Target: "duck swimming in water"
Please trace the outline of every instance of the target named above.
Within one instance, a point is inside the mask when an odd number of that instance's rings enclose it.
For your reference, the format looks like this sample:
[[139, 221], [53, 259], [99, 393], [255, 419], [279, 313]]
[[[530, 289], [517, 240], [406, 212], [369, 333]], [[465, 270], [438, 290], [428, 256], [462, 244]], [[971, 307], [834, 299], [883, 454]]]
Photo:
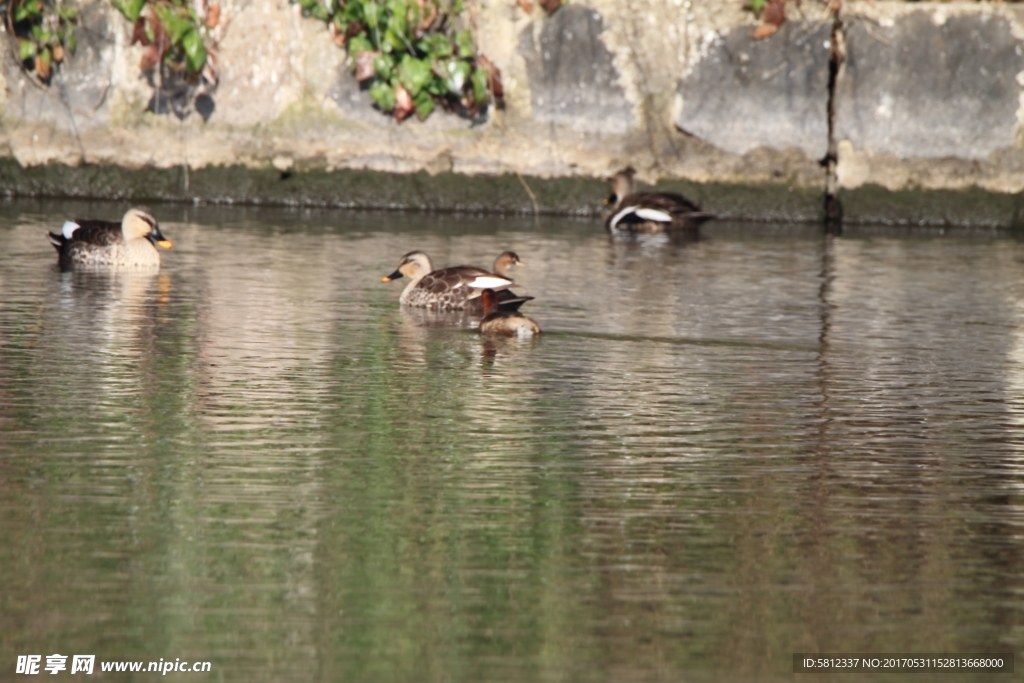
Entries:
[[481, 334], [523, 337], [530, 337], [541, 332], [540, 326], [532, 319], [514, 310], [501, 310], [499, 306], [496, 293], [490, 289], [484, 289], [481, 294], [482, 304], [485, 315], [481, 321], [478, 328]]
[[714, 218], [714, 214], [701, 211], [700, 207], [682, 195], [677, 193], [659, 192], [636, 193], [634, 176], [636, 172], [632, 167], [627, 167], [608, 179], [612, 194], [605, 202], [613, 207], [606, 221], [606, 228], [612, 232], [641, 232], [650, 233], [674, 230], [695, 230], [701, 224]]
[[[533, 297], [519, 297], [508, 288], [516, 284], [505, 275], [472, 266], [456, 266], [435, 270], [429, 257], [422, 251], [412, 251], [403, 256], [398, 267], [393, 273], [382, 278], [382, 282], [389, 282], [404, 276], [409, 277], [410, 281], [400, 296], [400, 303], [404, 305], [442, 310], [481, 310], [481, 291], [485, 289], [495, 290], [499, 298], [499, 307], [513, 309]], [[514, 252], [503, 252], [495, 262], [495, 269], [505, 271], [512, 264], [522, 265]]]
[[133, 207], [126, 212], [121, 222], [98, 220], [69, 220], [65, 222], [60, 233], [48, 233], [49, 242], [57, 249], [59, 266], [64, 270], [77, 266], [110, 269], [160, 267], [160, 255], [156, 245], [169, 249], [173, 244], [162, 235], [156, 219], [150, 210], [142, 207]]
[[507, 277], [509, 268], [514, 265], [522, 267], [526, 265], [524, 264], [516, 253], [507, 249], [501, 253], [495, 260], [493, 266], [493, 273], [503, 277]]

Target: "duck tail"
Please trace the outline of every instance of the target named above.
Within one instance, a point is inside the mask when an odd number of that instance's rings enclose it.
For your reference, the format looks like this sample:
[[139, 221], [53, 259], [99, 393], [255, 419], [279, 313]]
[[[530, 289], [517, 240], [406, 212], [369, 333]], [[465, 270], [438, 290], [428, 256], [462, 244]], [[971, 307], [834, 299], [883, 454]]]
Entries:
[[498, 310], [511, 311], [516, 311], [525, 303], [535, 298], [531, 296], [520, 296], [508, 298], [503, 298], [499, 296], [498, 299]]
[[702, 212], [692, 212], [684, 215], [685, 220], [695, 225], [699, 225], [711, 220], [717, 218], [716, 214], [700, 211]]
[[49, 242], [54, 246], [56, 250], [60, 253], [63, 245], [66, 240], [63, 235], [50, 232], [49, 231], [48, 236]]

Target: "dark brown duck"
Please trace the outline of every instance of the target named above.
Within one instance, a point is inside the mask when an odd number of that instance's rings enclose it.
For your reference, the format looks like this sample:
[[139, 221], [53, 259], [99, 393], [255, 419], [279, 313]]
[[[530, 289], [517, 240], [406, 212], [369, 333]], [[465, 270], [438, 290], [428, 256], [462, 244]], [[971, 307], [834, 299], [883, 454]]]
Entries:
[[523, 337], [528, 337], [541, 333], [541, 328], [534, 320], [514, 310], [499, 309], [496, 292], [490, 289], [484, 289], [481, 294], [483, 310], [485, 314], [479, 325], [479, 330], [481, 334]]
[[714, 218], [714, 214], [702, 211], [698, 205], [680, 194], [667, 192], [654, 192], [636, 193], [635, 188], [635, 169], [627, 167], [608, 179], [612, 194], [605, 202], [613, 207], [606, 221], [606, 226], [610, 232], [645, 232], [649, 233], [673, 230], [695, 230], [703, 223]]

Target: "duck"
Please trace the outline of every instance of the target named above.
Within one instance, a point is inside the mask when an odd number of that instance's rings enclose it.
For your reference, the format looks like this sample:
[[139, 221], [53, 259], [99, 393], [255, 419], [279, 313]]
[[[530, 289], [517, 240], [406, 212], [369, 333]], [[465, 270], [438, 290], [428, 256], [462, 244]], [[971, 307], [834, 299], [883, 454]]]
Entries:
[[493, 289], [483, 289], [480, 297], [485, 315], [479, 324], [478, 329], [481, 334], [490, 335], [515, 336], [520, 338], [529, 337], [541, 333], [541, 328], [534, 320], [517, 311], [500, 309], [497, 294]]
[[514, 251], [506, 250], [501, 253], [494, 261], [492, 268], [493, 273], [503, 277], [507, 277], [509, 268], [514, 265], [520, 267], [525, 267], [525, 263], [521, 261], [520, 257]]
[[482, 289], [491, 289], [498, 295], [500, 308], [513, 310], [534, 297], [520, 297], [508, 289], [516, 283], [507, 276], [507, 269], [513, 264], [523, 265], [514, 252], [504, 252], [498, 256], [494, 265], [495, 271], [502, 270], [501, 274], [473, 266], [456, 266], [435, 270], [429, 256], [421, 251], [413, 251], [404, 255], [395, 271], [381, 279], [382, 282], [389, 282], [404, 276], [411, 278], [400, 296], [400, 303], [407, 306], [446, 310], [467, 310], [482, 311], [481, 293]]
[[77, 266], [104, 268], [123, 268], [156, 267], [160, 266], [160, 254], [156, 245], [166, 249], [172, 248], [172, 242], [164, 237], [151, 210], [144, 207], [131, 207], [125, 214], [121, 221], [91, 220], [78, 219], [65, 221], [60, 233], [48, 232], [48, 239], [58, 252], [58, 265], [64, 270]]
[[667, 192], [656, 192], [636, 193], [634, 176], [636, 172], [632, 167], [627, 167], [607, 179], [612, 193], [604, 203], [612, 206], [611, 212], [606, 221], [606, 227], [611, 232], [638, 232], [653, 233], [671, 230], [695, 230], [703, 223], [714, 218], [714, 214], [702, 211], [698, 205], [680, 194]]

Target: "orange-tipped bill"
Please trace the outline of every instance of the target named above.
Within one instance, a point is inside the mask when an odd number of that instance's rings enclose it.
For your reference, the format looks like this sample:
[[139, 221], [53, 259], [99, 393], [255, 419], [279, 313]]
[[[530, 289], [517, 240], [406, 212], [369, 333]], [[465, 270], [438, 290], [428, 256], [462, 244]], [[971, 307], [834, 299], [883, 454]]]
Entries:
[[402, 273], [398, 270], [389, 275], [382, 277], [381, 282], [388, 282], [403, 277]]
[[172, 248], [172, 242], [164, 237], [158, 226], [154, 222], [147, 237], [149, 239], [156, 244], [163, 248], [168, 249]]

